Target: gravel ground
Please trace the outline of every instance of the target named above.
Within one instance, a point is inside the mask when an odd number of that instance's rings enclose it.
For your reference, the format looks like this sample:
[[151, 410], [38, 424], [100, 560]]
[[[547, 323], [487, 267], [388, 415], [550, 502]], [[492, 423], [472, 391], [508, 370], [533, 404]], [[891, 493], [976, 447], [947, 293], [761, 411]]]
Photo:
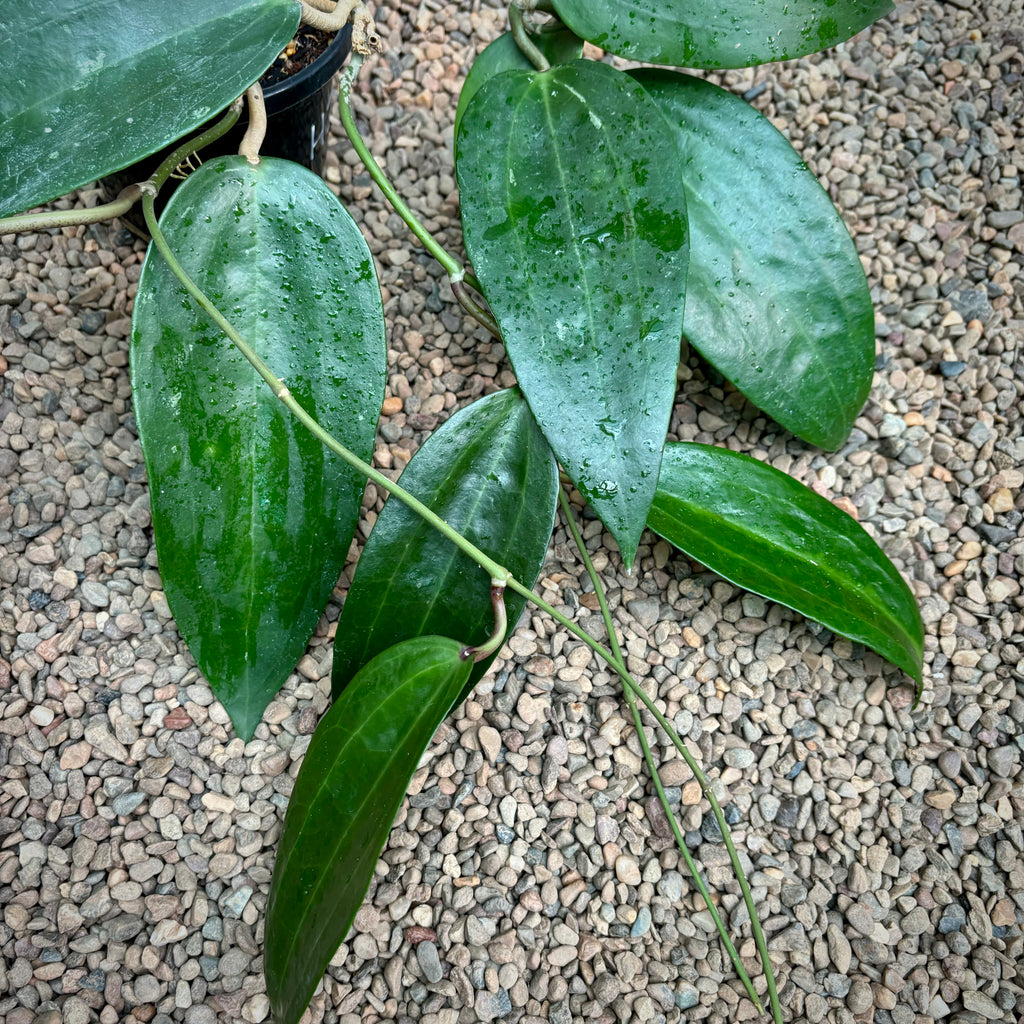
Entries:
[[[1023, 478], [1024, 162], [1024, 8], [1019, 0], [924, 0], [825, 56], [722, 77], [783, 127], [842, 209], [865, 262], [878, 312], [876, 385], [847, 445], [826, 455], [790, 438], [725, 387], [707, 388], [696, 360], [684, 369], [672, 435], [759, 453], [856, 515], [912, 582], [926, 622], [926, 697], [913, 713], [905, 678], [874, 655], [787, 610], [736, 589], [647, 537], [631, 577], [606, 553], [596, 521], [587, 526], [633, 670], [645, 676], [722, 791], [771, 945], [787, 1021], [893, 1024], [1015, 1022], [1024, 991], [1024, 774]], [[301, 664], [248, 745], [234, 738], [174, 628], [155, 567], [145, 475], [131, 411], [127, 364], [130, 308], [144, 249], [116, 225], [0, 239], [0, 790], [0, 1018], [11, 1024], [261, 1021], [269, 1016], [261, 973], [262, 916], [287, 794], [329, 692], [330, 642], [339, 607], [329, 607]], [[310, 1021], [715, 1022], [754, 1019], [650, 795], [637, 742], [609, 674], [552, 622], [531, 618], [508, 643], [503, 662], [438, 733], [380, 862], [370, 894], [313, 1004]], [[457, 406], [514, 380], [501, 348], [460, 314], [441, 275], [386, 206], [339, 138], [327, 174], [363, 223], [384, 284], [392, 364], [376, 462], [397, 475], [423, 438]], [[429, 228], [460, 249], [450, 147], [456, 96], [471, 56], [502, 28], [493, 4], [405, 0], [379, 18], [388, 53], [364, 70], [355, 106], [370, 143]], [[667, 786], [752, 973], [757, 974], [748, 922], [690, 773], [662, 746]], [[561, 529], [539, 586], [548, 599], [599, 630], [593, 595]]]

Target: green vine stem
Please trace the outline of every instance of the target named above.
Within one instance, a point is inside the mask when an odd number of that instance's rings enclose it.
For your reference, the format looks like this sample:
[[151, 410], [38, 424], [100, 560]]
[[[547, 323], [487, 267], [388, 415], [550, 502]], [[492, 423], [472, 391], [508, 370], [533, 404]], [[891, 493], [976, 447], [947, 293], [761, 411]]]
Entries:
[[339, 93], [339, 112], [341, 121], [352, 145], [367, 170], [388, 201], [420, 242], [444, 269], [453, 282], [465, 281], [479, 291], [479, 281], [440, 245], [421, 223], [391, 183], [362, 138], [355, 123], [351, 102], [351, 89], [363, 63], [363, 57], [357, 53], [353, 53], [350, 63], [341, 75]]
[[[660, 802], [673, 831], [677, 846], [711, 916], [738, 976], [759, 1012], [763, 1013], [763, 1007], [746, 970], [723, 923], [709, 891], [690, 852], [664, 789], [658, 768], [647, 740], [635, 695], [628, 687], [624, 687], [624, 695], [631, 712], [643, 754]], [[564, 489], [559, 488], [559, 501], [571, 535], [594, 587], [609, 639], [609, 644], [616, 661], [612, 666], [621, 675], [627, 671], [602, 583], [583, 540]], [[770, 962], [765, 961], [766, 976], [772, 974]], [[669, 735], [677, 736], [673, 729]]]
[[753, 935], [765, 970], [775, 1023], [782, 1024], [781, 1009], [778, 999], [766, 943], [756, 912], [756, 908], [742, 869], [724, 814], [707, 778], [693, 756], [654, 701], [619, 663], [611, 652], [570, 619], [512, 577], [507, 585], [557, 621], [618, 672], [624, 684], [645, 706], [665, 732], [696, 778], [709, 802], [722, 835], [750, 917]]
[[522, 3], [513, 3], [509, 9], [509, 18], [512, 35], [521, 52], [528, 58], [538, 71], [542, 72], [550, 70], [550, 63], [529, 37], [525, 24]]
[[181, 284], [252, 366], [286, 408], [326, 447], [384, 491], [393, 495], [437, 530], [489, 574], [493, 584], [509, 582], [512, 574], [466, 539], [413, 495], [354, 454], [331, 435], [299, 404], [283, 381], [279, 379], [190, 277], [171, 250], [157, 222], [152, 194], [143, 198], [142, 209], [155, 246]]
[[22, 214], [0, 219], [0, 235], [8, 233], [23, 233], [95, 223], [109, 220], [122, 215], [128, 211], [143, 195], [143, 185], [135, 183], [126, 187], [115, 200], [89, 209], [57, 210]]
[[22, 214], [0, 219], [0, 234], [36, 231], [76, 226], [107, 221], [124, 214], [149, 191], [156, 192], [178, 165], [192, 153], [204, 147], [227, 132], [237, 121], [241, 108], [240, 102], [236, 101], [219, 121], [201, 134], [177, 147], [159, 167], [148, 181], [127, 186], [114, 201], [86, 210], [64, 210]]

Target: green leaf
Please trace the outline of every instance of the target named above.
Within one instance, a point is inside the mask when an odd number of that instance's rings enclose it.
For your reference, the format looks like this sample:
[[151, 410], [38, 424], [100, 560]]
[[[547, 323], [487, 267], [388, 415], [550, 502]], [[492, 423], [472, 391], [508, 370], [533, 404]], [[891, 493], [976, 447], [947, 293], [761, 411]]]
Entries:
[[847, 638], [864, 643], [914, 677], [920, 694], [922, 683], [923, 627], [917, 604], [906, 582], [875, 542], [854, 519], [789, 476], [750, 457], [719, 448], [689, 443], [666, 444], [658, 489], [649, 520], [650, 527], [675, 546], [734, 583], [795, 610]]
[[[455, 414], [423, 444], [401, 476], [401, 483], [457, 531], [506, 568], [525, 585], [532, 587], [541, 569], [554, 524], [558, 490], [557, 465], [520, 392], [507, 389], [483, 398]], [[334, 651], [333, 688], [336, 698], [355, 673], [376, 654], [400, 641], [424, 634], [454, 635], [479, 646], [492, 634], [494, 625], [488, 577], [475, 563], [397, 499], [389, 499], [377, 520], [360, 558], [337, 628]], [[525, 599], [507, 589], [505, 599], [510, 629], [514, 626], [525, 606]], [[490, 666], [493, 656], [476, 664], [469, 685], [475, 685]]]
[[277, 1024], [297, 1024], [333, 955], [350, 928], [420, 757], [468, 679], [472, 662], [460, 659], [461, 643], [431, 636], [410, 640], [383, 652], [362, 669], [329, 711], [314, 734], [290, 798], [267, 907], [264, 969], [273, 1016]]
[[[338, 578], [358, 516], [365, 481], [298, 425], [250, 366], [186, 294], [156, 250], [151, 247], [141, 274], [134, 312], [131, 370], [137, 422], [147, 465], [160, 572], [177, 626], [241, 736], [250, 737], [266, 705], [297, 662]], [[174, 193], [161, 219], [162, 230], [189, 274], [318, 422], [356, 453], [369, 459], [383, 394], [386, 355], [381, 299], [371, 256], [358, 228], [320, 178], [291, 162], [264, 157], [255, 168], [238, 156], [208, 161]]]
[[579, 36], [617, 55], [653, 63], [709, 69], [742, 67], [795, 58], [831, 47], [849, 38], [895, 8], [891, 0], [554, 0], [554, 8], [563, 22]]
[[688, 251], [685, 202], [678, 175], [679, 154], [675, 134], [642, 88], [625, 75], [601, 63], [579, 61], [543, 72], [508, 72], [487, 81], [468, 104], [457, 141], [457, 166], [464, 233], [468, 254], [498, 323], [520, 385], [539, 424], [566, 471], [615, 537], [627, 566], [631, 565], [653, 495], [674, 395]]
[[0, 33], [0, 216], [27, 209], [131, 164], [193, 130], [230, 103], [264, 72], [298, 29], [300, 7], [294, 0], [132, 0], [123, 4], [104, 0], [51, 0], [46, 4], [6, 3]]
[[[458, 133], [462, 117], [469, 101], [486, 81], [498, 74], [511, 70], [532, 70], [533, 66], [517, 45], [512, 35], [509, 31], [500, 36], [488, 45], [471, 66], [461, 90], [455, 117], [455, 132]], [[583, 41], [568, 30], [560, 30], [535, 34], [529, 37], [552, 65], [571, 62], [582, 57]]]
[[633, 72], [679, 133], [691, 234], [684, 331], [691, 344], [752, 401], [790, 431], [818, 446], [835, 448], [845, 440], [866, 399], [872, 379], [875, 347], [873, 306], [863, 268], [848, 231], [824, 190], [786, 139], [762, 115], [739, 98], [710, 83], [672, 71], [647, 69]]

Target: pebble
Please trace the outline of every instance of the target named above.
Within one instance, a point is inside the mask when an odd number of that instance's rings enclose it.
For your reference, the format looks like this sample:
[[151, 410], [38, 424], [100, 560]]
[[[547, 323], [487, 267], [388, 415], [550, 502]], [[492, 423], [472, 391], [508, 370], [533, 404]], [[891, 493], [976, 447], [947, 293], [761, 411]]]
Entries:
[[440, 982], [443, 976], [443, 972], [439, 957], [438, 948], [434, 942], [429, 940], [418, 943], [415, 948], [417, 960], [423, 972], [424, 976], [429, 983], [435, 983]]

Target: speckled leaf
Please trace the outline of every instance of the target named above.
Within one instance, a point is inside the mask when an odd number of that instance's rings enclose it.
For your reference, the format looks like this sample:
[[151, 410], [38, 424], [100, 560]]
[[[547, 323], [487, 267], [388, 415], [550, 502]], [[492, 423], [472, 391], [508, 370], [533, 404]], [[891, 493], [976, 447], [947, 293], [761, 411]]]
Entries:
[[467, 252], [498, 322], [522, 391], [561, 464], [617, 540], [627, 566], [631, 565], [653, 495], [675, 389], [688, 249], [685, 202], [678, 175], [679, 154], [675, 133], [642, 88], [625, 75], [604, 64], [580, 60], [542, 72], [507, 72], [487, 81], [468, 104], [457, 139], [459, 187]]
[[460, 659], [461, 642], [428, 635], [385, 650], [360, 671], [326, 715], [313, 736], [290, 797], [267, 906], [264, 971], [275, 1024], [297, 1024], [330, 961], [351, 926], [419, 760], [465, 684], [473, 662]]
[[891, 0], [553, 0], [558, 16], [578, 35], [617, 55], [652, 63], [699, 68], [737, 68], [793, 58], [823, 50], [849, 38], [895, 8]]
[[[462, 117], [469, 101], [486, 81], [498, 74], [511, 70], [532, 70], [533, 66], [516, 43], [511, 33], [505, 33], [488, 45], [472, 64], [461, 90], [455, 118], [455, 131], [458, 132]], [[565, 29], [531, 35], [531, 39], [551, 64], [567, 63], [582, 57], [583, 40]]]
[[873, 305], [860, 259], [844, 223], [821, 186], [787, 140], [763, 116], [738, 97], [708, 82], [665, 69], [643, 69], [633, 73], [677, 129], [683, 154], [682, 178], [687, 194], [691, 236], [684, 329], [687, 340], [752, 401], [789, 430], [816, 445], [833, 449], [845, 440], [866, 399], [872, 379], [875, 348]]
[[[131, 369], [136, 415], [147, 466], [159, 567], [170, 607], [190, 650], [243, 737], [250, 737], [266, 706], [296, 664], [339, 576], [355, 526], [365, 482], [296, 423], [250, 366], [186, 294], [153, 247], [141, 274], [134, 312]], [[311, 414], [350, 449], [369, 459], [383, 395], [385, 354], [381, 298], [369, 250], [349, 215], [319, 177], [293, 163], [266, 157], [254, 168], [239, 156], [210, 160], [175, 191], [160, 221], [164, 232], [186, 270]]]
[[[532, 588], [542, 566], [554, 524], [558, 490], [557, 465], [520, 392], [507, 389], [479, 400], [454, 415], [425, 441], [401, 476], [402, 485], [524, 584]], [[470, 644], [482, 644], [494, 630], [488, 577], [474, 562], [397, 499], [389, 499], [378, 517], [360, 558], [337, 628], [334, 650], [333, 688], [336, 698], [357, 670], [379, 652], [400, 641], [424, 634], [453, 635]], [[510, 627], [516, 624], [526, 600], [508, 589], [505, 600]], [[494, 657], [476, 663], [470, 681], [471, 686], [484, 675]]]
[[650, 512], [649, 526], [675, 546], [732, 582], [819, 621], [838, 634], [871, 647], [914, 678], [919, 696], [922, 684], [923, 623], [911, 589], [877, 544], [851, 516], [808, 488], [767, 464], [729, 450], [690, 443], [669, 443], [665, 448], [658, 490]]
[[295, 0], [138, 0], [116, 4], [106, 0], [51, 0], [44, 4], [5, 2], [0, 34], [0, 216], [24, 210], [129, 165], [188, 133], [225, 107], [263, 73], [297, 30], [300, 10]]

